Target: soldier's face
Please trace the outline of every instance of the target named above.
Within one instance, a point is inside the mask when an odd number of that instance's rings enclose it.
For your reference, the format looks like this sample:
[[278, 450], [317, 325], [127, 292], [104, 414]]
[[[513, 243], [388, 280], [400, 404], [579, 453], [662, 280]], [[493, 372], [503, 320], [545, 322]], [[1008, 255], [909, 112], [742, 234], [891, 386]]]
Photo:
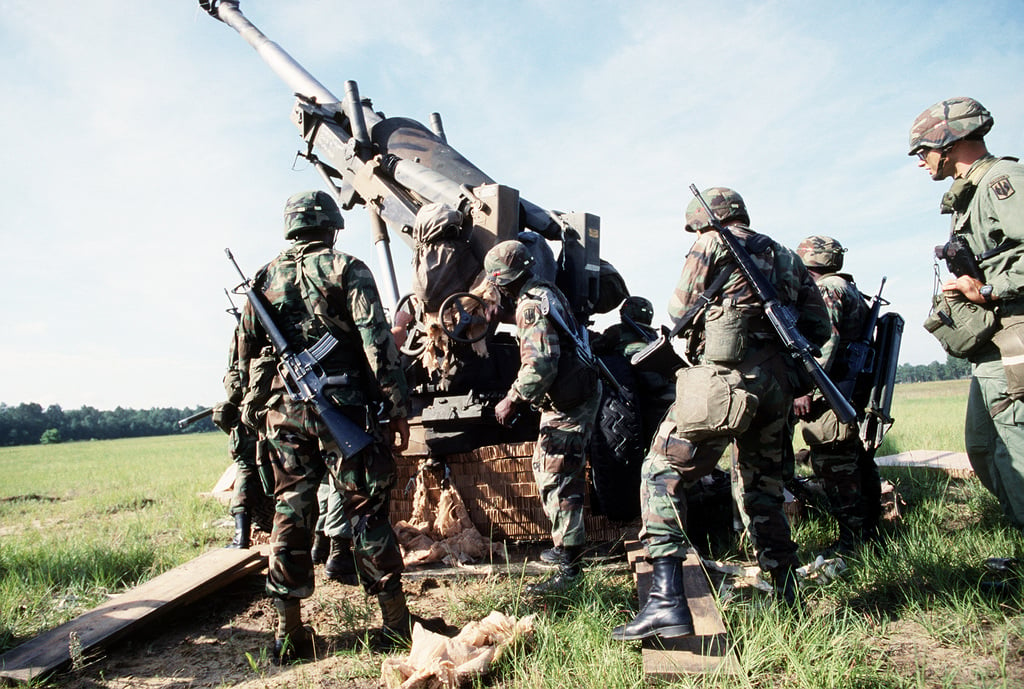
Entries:
[[947, 169], [949, 165], [948, 157], [940, 149], [926, 149], [919, 150], [916, 154], [919, 160], [918, 167], [926, 170], [934, 181], [940, 181], [948, 177], [949, 173]]

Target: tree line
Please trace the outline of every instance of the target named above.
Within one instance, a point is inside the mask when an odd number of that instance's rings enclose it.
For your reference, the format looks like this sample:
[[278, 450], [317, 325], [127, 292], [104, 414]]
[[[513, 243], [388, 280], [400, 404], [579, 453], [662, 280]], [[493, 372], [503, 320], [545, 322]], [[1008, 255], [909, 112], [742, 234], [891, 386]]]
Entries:
[[58, 405], [51, 405], [45, 408], [36, 403], [23, 403], [12, 407], [0, 402], [0, 446], [9, 446], [84, 440], [126, 438], [212, 431], [217, 429], [208, 417], [179, 430], [178, 421], [204, 409], [201, 407], [180, 409], [174, 408], [157, 408], [142, 410], [119, 408], [101, 411], [86, 405], [79, 409], [65, 411]]
[[[111, 411], [103, 411], [87, 406], [65, 412], [58, 404], [44, 408], [36, 403], [23, 403], [13, 407], [0, 402], [0, 446], [9, 446], [84, 440], [152, 436], [213, 431], [217, 429], [207, 417], [180, 430], [176, 422], [202, 410], [202, 407], [188, 408], [157, 408], [138, 410], [119, 407]], [[903, 364], [897, 367], [896, 383], [905, 383], [961, 379], [971, 376], [970, 362], [949, 356], [945, 363], [934, 361], [928, 364]]]

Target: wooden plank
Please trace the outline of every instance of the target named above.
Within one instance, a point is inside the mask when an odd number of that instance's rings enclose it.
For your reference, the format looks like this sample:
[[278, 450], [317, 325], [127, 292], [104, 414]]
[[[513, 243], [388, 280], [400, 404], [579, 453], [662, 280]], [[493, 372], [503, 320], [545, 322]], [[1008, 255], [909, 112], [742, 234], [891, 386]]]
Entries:
[[881, 467], [925, 468], [942, 470], [958, 478], [965, 478], [973, 476], [973, 469], [966, 453], [946, 451], [915, 450], [875, 458], [876, 464]]
[[76, 645], [84, 656], [109, 644], [176, 607], [193, 602], [242, 577], [266, 568], [269, 545], [246, 550], [222, 548], [213, 550], [111, 599], [65, 624], [43, 633], [0, 656], [0, 680], [27, 682], [67, 667], [71, 662], [71, 645]]
[[[685, 675], [718, 673], [737, 676], [742, 672], [737, 658], [730, 648], [727, 633], [698, 554], [691, 547], [683, 564], [684, 587], [694, 623], [695, 635], [673, 639], [647, 639], [642, 642], [642, 656], [645, 676], [669, 680]], [[626, 543], [627, 557], [634, 572], [641, 609], [646, 602], [651, 584], [653, 570], [642, 544], [634, 541]]]

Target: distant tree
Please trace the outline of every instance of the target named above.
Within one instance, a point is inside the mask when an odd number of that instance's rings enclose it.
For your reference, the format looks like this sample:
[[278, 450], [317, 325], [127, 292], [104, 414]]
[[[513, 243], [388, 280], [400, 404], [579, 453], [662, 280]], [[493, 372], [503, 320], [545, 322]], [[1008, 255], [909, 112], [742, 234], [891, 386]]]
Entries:
[[55, 428], [50, 428], [44, 431], [39, 440], [39, 444], [54, 444], [63, 442], [59, 429]]

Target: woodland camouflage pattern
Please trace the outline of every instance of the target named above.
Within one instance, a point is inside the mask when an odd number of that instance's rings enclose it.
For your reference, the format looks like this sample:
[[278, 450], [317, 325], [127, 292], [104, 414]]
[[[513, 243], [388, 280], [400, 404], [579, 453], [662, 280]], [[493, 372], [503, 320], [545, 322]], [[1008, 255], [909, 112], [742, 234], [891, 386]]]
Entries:
[[[267, 583], [268, 594], [282, 598], [304, 598], [313, 591], [313, 568], [310, 551], [318, 488], [329, 462], [335, 471], [345, 503], [345, 519], [353, 526], [353, 549], [363, 585], [371, 595], [400, 586], [401, 558], [388, 515], [388, 492], [396, 477], [392, 453], [375, 420], [378, 403], [389, 417], [406, 416], [409, 391], [372, 274], [362, 261], [333, 249], [325, 243], [301, 238], [272, 261], [257, 277], [257, 287], [263, 291], [284, 336], [295, 348], [308, 348], [329, 331], [340, 342], [321, 363], [327, 375], [348, 375], [349, 385], [331, 389], [329, 395], [342, 413], [373, 435], [375, 443], [338, 465], [340, 454], [331, 441], [323, 447], [318, 439], [331, 437], [312, 407], [290, 399], [278, 374], [265, 395], [247, 396], [247, 402], [259, 405], [266, 396], [266, 431], [274, 463], [277, 507], [271, 539], [272, 550]], [[241, 319], [240, 366], [258, 362], [267, 338], [247, 301]], [[259, 376], [251, 371], [250, 393]]]
[[[792, 428], [789, 421], [794, 393], [798, 380], [790, 355], [782, 350], [778, 337], [763, 314], [759, 299], [736, 268], [717, 230], [701, 232], [689, 252], [668, 309], [671, 318], [679, 319], [697, 300], [722, 269], [732, 273], [712, 303], [721, 304], [727, 297], [749, 312], [747, 346], [739, 364], [730, 365], [741, 373], [746, 390], [758, 398], [757, 412], [748, 430], [736, 437], [739, 474], [744, 506], [750, 518], [751, 536], [760, 567], [767, 571], [797, 565], [796, 550], [784, 512], [783, 482], [792, 472]], [[686, 520], [685, 487], [710, 472], [732, 438], [722, 437], [695, 443], [676, 431], [674, 424], [667, 420], [659, 431], [642, 468], [643, 537], [651, 557], [684, 557], [689, 544], [684, 532]], [[831, 330], [826, 310], [814, 282], [796, 254], [772, 241], [752, 259], [775, 287], [783, 304], [795, 306], [800, 314], [798, 324], [802, 333], [814, 344], [824, 343]], [[703, 349], [703, 318], [694, 325], [694, 356], [699, 358]], [[735, 225], [730, 228], [743, 245], [754, 234], [748, 227]]]
[[[551, 521], [553, 543], [559, 546], [581, 546], [585, 544], [583, 504], [586, 489], [585, 474], [585, 449], [589, 443], [601, 399], [601, 386], [595, 371], [582, 363], [573, 343], [542, 310], [542, 300], [546, 297], [551, 309], [557, 309], [568, 324], [575, 325], [575, 320], [557, 288], [530, 274], [516, 298], [516, 323], [520, 352], [520, 368], [507, 396], [514, 402], [527, 403], [542, 409], [538, 438], [532, 460], [532, 468], [545, 512]], [[550, 392], [555, 391], [564, 393], [568, 388], [579, 391], [578, 400], [556, 406]]]
[[257, 491], [262, 492], [263, 488], [257, 473], [257, 460], [258, 438], [256, 431], [242, 423], [236, 409], [241, 405], [248, 376], [247, 371], [243, 373], [239, 364], [238, 354], [239, 350], [240, 328], [236, 327], [231, 338], [228, 367], [223, 379], [223, 383], [227, 398], [225, 405], [229, 405], [235, 409], [235, 420], [229, 427], [229, 453], [236, 466], [236, 475], [229, 513], [233, 515], [248, 512], [255, 506], [258, 498]]
[[[847, 439], [831, 443], [810, 445], [810, 462], [815, 474], [822, 482], [832, 512], [842, 528], [859, 538], [867, 517], [873, 525], [875, 515], [866, 514], [865, 508], [871, 509], [864, 498], [865, 490], [873, 490], [868, 482], [873, 481], [877, 486], [879, 479], [873, 458], [866, 456], [855, 422], [850, 428]], [[843, 380], [848, 373], [847, 346], [861, 337], [870, 310], [850, 274], [830, 273], [820, 277], [816, 283], [827, 308], [833, 333], [822, 347], [818, 362], [834, 381]], [[823, 397], [816, 393], [812, 398], [811, 416], [806, 420], [813, 422], [828, 414], [834, 415]], [[857, 408], [858, 418], [863, 418], [864, 408]]]
[[344, 228], [344, 220], [333, 198], [324, 191], [309, 191], [296, 194], [289, 198], [286, 204], [284, 214], [285, 239], [296, 239], [301, 233], [316, 230], [339, 230]]
[[817, 235], [806, 238], [798, 246], [797, 253], [807, 268], [826, 269], [833, 272], [841, 269], [843, 265], [843, 256], [846, 251], [838, 241], [830, 237]]
[[[713, 187], [702, 191], [701, 195], [720, 222], [725, 223], [731, 220], [737, 220], [744, 223], [749, 223], [749, 217], [743, 199], [738, 193], [731, 189], [723, 187]], [[685, 217], [685, 227], [687, 231], [695, 232], [709, 228], [711, 224], [706, 211], [698, 199], [694, 197], [687, 206]]]
[[912, 125], [909, 136], [909, 155], [914, 155], [921, 149], [940, 149], [969, 136], [982, 137], [990, 130], [994, 122], [990, 113], [975, 99], [964, 97], [955, 97], [937, 103], [924, 111], [917, 117]]

